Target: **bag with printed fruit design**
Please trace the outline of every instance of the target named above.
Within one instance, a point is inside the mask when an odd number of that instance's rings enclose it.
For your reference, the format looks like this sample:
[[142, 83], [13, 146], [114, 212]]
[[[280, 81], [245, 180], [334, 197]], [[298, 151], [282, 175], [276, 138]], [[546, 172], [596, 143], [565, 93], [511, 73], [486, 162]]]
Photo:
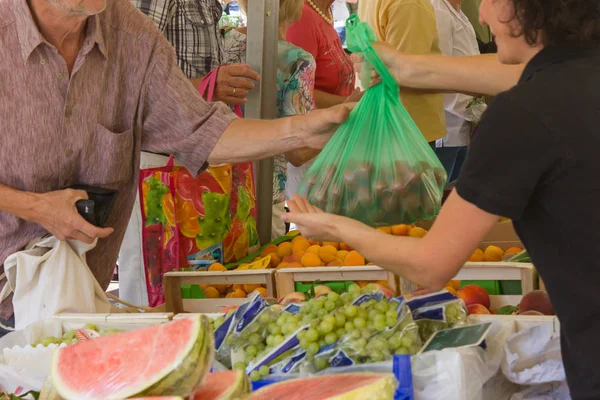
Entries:
[[212, 166], [194, 178], [184, 167], [174, 166], [172, 156], [166, 167], [141, 170], [140, 180], [140, 200], [143, 223], [142, 240], [149, 304], [152, 308], [165, 302], [162, 278], [164, 273], [185, 268], [198, 269], [205, 269], [215, 262], [223, 263], [234, 262], [247, 256], [249, 249], [259, 246], [256, 228], [256, 203], [252, 163]]

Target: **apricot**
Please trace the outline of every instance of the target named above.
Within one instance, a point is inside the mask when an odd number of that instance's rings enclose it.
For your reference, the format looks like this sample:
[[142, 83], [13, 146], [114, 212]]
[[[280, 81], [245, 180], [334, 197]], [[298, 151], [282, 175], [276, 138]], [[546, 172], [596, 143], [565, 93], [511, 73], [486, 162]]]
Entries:
[[340, 249], [340, 244], [336, 242], [323, 242], [322, 246], [331, 246], [335, 248], [336, 250], [336, 251]]
[[303, 265], [299, 262], [294, 262], [290, 263], [287, 267], [288, 268], [303, 268]]
[[267, 296], [267, 289], [263, 287], [259, 287], [254, 290], [254, 292], [258, 292], [262, 297], [266, 298]]
[[403, 224], [399, 224], [401, 225], [396, 225], [391, 227], [392, 233], [393, 235], [398, 236], [408, 236], [408, 235], [410, 231], [410, 226]]
[[304, 238], [300, 237], [293, 240], [300, 239], [296, 241], [297, 242], [292, 241], [292, 251], [295, 253], [304, 253], [311, 246], [309, 242]]
[[473, 253], [469, 259], [470, 262], [480, 262], [484, 261], [485, 254], [484, 253], [482, 249], [477, 248]]
[[306, 252], [306, 253], [310, 253], [314, 254], [318, 256], [321, 246], [319, 245], [313, 245], [307, 249]]
[[364, 266], [365, 264], [365, 260], [363, 256], [356, 251], [353, 250], [348, 253], [345, 259], [344, 265], [348, 266]]
[[428, 232], [424, 229], [419, 227], [415, 227], [411, 229], [410, 228], [409, 235], [410, 237], [421, 238], [423, 238], [427, 233]]
[[376, 229], [384, 233], [389, 234], [391, 235], [392, 233], [392, 228], [390, 227], [381, 227]]
[[262, 287], [262, 285], [258, 284], [244, 284], [243, 287], [244, 292], [249, 293], [251, 293], [257, 289]]
[[271, 259], [269, 266], [269, 268], [277, 268], [281, 262], [281, 258], [275, 253], [270, 253]]
[[516, 247], [512, 247], [508, 249], [504, 252], [505, 257], [507, 255], [512, 255], [510, 256], [516, 255], [522, 252], [523, 250], [523, 249]]
[[204, 294], [206, 297], [207, 298], [219, 298], [220, 296], [220, 291], [215, 288], [211, 286], [204, 288], [203, 290]]
[[502, 261], [502, 260], [504, 256], [504, 251], [500, 248], [496, 246], [488, 246], [485, 251], [484, 254], [484, 261], [489, 262], [497, 262]]
[[337, 255], [337, 249], [334, 247], [330, 245], [325, 245], [319, 249], [319, 251], [318, 255], [323, 262], [327, 263], [331, 262], [335, 260]]
[[216, 271], [214, 272], [221, 271], [227, 271], [227, 268], [222, 265], [223, 264], [218, 263], [214, 263], [209, 266], [208, 271]]
[[278, 249], [278, 247], [273, 245], [269, 245], [271, 246], [267, 246], [261, 253], [261, 257], [265, 257], [269, 254], [273, 253], [277, 253]]
[[491, 314], [488, 308], [480, 304], [472, 304], [468, 306], [467, 305], [467, 309], [468, 315], [479, 314]]
[[340, 260], [344, 261], [349, 252], [350, 251], [344, 250], [339, 250], [336, 255], [336, 258]]
[[301, 262], [301, 264], [305, 267], [317, 267], [321, 265], [321, 259], [316, 255], [312, 253], [307, 253], [302, 257]]
[[278, 245], [277, 254], [280, 258], [283, 258], [292, 255], [293, 251], [293, 245], [289, 242], [284, 242]]
[[338, 259], [337, 259], [333, 261], [328, 263], [327, 266], [332, 267], [338, 267], [343, 266], [343, 262]]

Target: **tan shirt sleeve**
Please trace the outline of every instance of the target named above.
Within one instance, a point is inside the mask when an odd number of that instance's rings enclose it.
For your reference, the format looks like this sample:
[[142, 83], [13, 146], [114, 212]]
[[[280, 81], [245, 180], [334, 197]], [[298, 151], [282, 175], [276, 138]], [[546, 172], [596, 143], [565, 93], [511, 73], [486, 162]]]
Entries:
[[389, 2], [384, 14], [384, 21], [386, 42], [397, 48], [400, 51], [407, 54], [431, 54], [435, 42], [437, 37], [437, 29], [435, 17], [431, 11], [426, 9], [423, 4], [415, 1], [395, 1]]
[[152, 59], [143, 96], [142, 117], [143, 130], [141, 150], [154, 153], [171, 154], [195, 175], [206, 167], [206, 161], [220, 137], [228, 126], [237, 117], [224, 103], [207, 103], [199, 94], [177, 65], [174, 51], [167, 41], [160, 37]]

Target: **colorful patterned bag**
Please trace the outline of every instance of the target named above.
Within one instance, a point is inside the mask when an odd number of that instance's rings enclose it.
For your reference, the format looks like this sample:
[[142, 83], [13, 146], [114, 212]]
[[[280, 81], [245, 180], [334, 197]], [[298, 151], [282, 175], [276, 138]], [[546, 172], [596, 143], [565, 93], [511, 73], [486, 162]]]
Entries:
[[[210, 167], [195, 178], [183, 167], [174, 166], [172, 156], [165, 167], [141, 170], [139, 189], [142, 218], [142, 241], [149, 305], [154, 307], [165, 302], [162, 279], [164, 273], [183, 269], [202, 270], [214, 262], [227, 263], [234, 262], [245, 257], [259, 246], [256, 224], [257, 212], [253, 168], [252, 163], [228, 164]], [[211, 98], [215, 88], [210, 89], [210, 79], [216, 79], [216, 70], [207, 77]]]

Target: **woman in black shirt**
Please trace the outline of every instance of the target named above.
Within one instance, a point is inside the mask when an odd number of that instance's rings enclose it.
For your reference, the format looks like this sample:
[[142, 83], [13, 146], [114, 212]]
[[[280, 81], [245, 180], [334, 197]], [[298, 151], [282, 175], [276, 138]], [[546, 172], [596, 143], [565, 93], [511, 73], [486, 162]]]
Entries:
[[[290, 203], [291, 213], [285, 216], [286, 221], [296, 223], [305, 235], [320, 240], [341, 241], [356, 249], [371, 261], [429, 289], [440, 289], [456, 274], [482, 240], [502, 216], [511, 218], [545, 283], [560, 321], [563, 358], [572, 399], [600, 399], [600, 369], [596, 367], [600, 351], [600, 299], [596, 294], [600, 280], [600, 258], [598, 254], [600, 239], [600, 154], [600, 131], [598, 120], [600, 113], [600, 0], [483, 0], [479, 18], [493, 29], [498, 47], [497, 59], [503, 64], [526, 65], [515, 87], [495, 97], [478, 127], [455, 191], [449, 197], [428, 235], [421, 240], [386, 235], [355, 221], [323, 213], [298, 197]], [[402, 85], [402, 76], [412, 73], [402, 56], [383, 44], [375, 48]]]

